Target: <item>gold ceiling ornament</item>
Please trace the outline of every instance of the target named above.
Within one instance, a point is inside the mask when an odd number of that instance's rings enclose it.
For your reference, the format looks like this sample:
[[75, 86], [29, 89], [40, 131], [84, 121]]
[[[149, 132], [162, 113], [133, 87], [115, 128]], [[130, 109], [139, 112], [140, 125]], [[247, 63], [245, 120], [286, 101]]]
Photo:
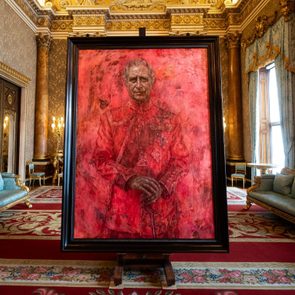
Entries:
[[132, 0], [116, 0], [110, 7], [110, 11], [111, 13], [138, 12], [165, 12], [166, 10], [166, 5], [165, 1], [161, 0], [144, 0], [140, 1]]
[[211, 3], [212, 1], [212, 6], [216, 8], [217, 9], [221, 9], [225, 8], [224, 0], [212, 0]]
[[208, 9], [208, 14], [219, 14], [223, 13], [226, 7], [225, 8], [224, 0], [211, 0], [210, 2], [210, 6], [211, 6], [209, 10]]
[[45, 6], [48, 7], [52, 7], [53, 5], [52, 0], [45, 0]]
[[[64, 38], [73, 33], [81, 32], [85, 33], [106, 32], [108, 35], [108, 28], [111, 28], [109, 34], [114, 35], [116, 30], [120, 35], [124, 33], [124, 28], [129, 28], [133, 32], [138, 26], [139, 20], [144, 20], [151, 29], [158, 35], [158, 29], [160, 21], [160, 34], [170, 34], [170, 31], [186, 31], [218, 35], [223, 36], [229, 31], [236, 30], [240, 30], [247, 17], [252, 15], [264, 7], [261, 3], [268, 3], [272, 0], [14, 0], [27, 17], [37, 26], [36, 33], [46, 29], [51, 32], [53, 38]], [[126, 22], [136, 22], [133, 26]]]
[[289, 21], [290, 20], [290, 16], [294, 11], [295, 13], [295, 1], [285, 0], [280, 0], [281, 12], [285, 19], [285, 21]]
[[40, 6], [49, 7], [54, 7], [58, 9], [58, 10], [73, 6], [77, 7], [78, 6], [89, 6], [87, 7], [95, 6], [99, 6], [103, 7], [115, 5], [120, 5], [122, 4], [126, 6], [133, 7], [144, 5], [152, 5], [156, 3], [160, 2], [166, 6], [177, 5], [182, 6], [191, 5], [210, 6], [214, 7], [219, 8], [226, 6], [232, 6], [239, 2], [238, 0], [44, 0], [35, 0]]
[[255, 40], [261, 38], [265, 33], [269, 27], [273, 25], [276, 21], [277, 19], [278, 13], [276, 10], [274, 14], [270, 16], [264, 15], [257, 17], [255, 25], [254, 32], [250, 35], [252, 36], [244, 40], [243, 41], [243, 47], [247, 47], [252, 44], [253, 44]]

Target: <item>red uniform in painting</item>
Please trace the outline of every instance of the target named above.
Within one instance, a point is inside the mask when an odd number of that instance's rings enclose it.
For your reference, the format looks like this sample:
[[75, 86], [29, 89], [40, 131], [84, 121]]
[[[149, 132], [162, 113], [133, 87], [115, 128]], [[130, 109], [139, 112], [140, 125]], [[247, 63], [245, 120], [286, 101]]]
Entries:
[[[109, 198], [103, 203], [107, 206], [97, 216], [103, 229], [99, 237], [124, 238], [175, 238], [179, 236], [177, 224], [178, 220], [178, 199], [175, 190], [178, 181], [186, 174], [188, 165], [188, 152], [183, 142], [181, 128], [176, 115], [171, 112], [164, 106], [159, 106], [151, 102], [139, 104], [131, 100], [126, 106], [106, 111], [101, 117], [96, 149], [93, 161], [99, 174], [104, 181], [104, 185], [108, 184]], [[163, 188], [163, 192], [159, 198], [148, 204], [144, 202], [143, 192], [128, 188], [128, 180], [137, 175], [148, 176], [158, 181]]]

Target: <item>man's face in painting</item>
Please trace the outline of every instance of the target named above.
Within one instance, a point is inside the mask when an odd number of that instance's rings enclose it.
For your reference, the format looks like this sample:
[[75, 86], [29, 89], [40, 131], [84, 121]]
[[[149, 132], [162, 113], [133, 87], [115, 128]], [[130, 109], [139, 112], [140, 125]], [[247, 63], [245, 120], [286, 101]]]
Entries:
[[134, 65], [129, 68], [128, 74], [126, 78], [126, 84], [130, 97], [135, 101], [140, 104], [148, 101], [150, 97], [150, 93], [153, 85], [153, 80], [150, 74], [149, 70], [145, 65], [141, 64], [137, 65]]

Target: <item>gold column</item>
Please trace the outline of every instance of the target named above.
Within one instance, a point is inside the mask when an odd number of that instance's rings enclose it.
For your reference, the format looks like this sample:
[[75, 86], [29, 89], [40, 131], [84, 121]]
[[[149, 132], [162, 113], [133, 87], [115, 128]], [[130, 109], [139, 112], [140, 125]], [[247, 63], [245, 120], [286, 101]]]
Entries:
[[36, 95], [35, 118], [35, 129], [34, 152], [34, 160], [44, 160], [48, 158], [47, 151], [48, 129], [48, 66], [49, 52], [51, 40], [50, 36], [46, 34], [40, 34], [36, 37], [37, 45], [37, 66], [36, 89]]
[[242, 106], [241, 83], [241, 71], [240, 48], [240, 34], [236, 33], [229, 33], [227, 36], [228, 51], [229, 57], [229, 66], [228, 81], [229, 85], [228, 102], [228, 109], [226, 121], [227, 124], [226, 127], [228, 143], [227, 141], [227, 161], [244, 161], [243, 142], [243, 117]]

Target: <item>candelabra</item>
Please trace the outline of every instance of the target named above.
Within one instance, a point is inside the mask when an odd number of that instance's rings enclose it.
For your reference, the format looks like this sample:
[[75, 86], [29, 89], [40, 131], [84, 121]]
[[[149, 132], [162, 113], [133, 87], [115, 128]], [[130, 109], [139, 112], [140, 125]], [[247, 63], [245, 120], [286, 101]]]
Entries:
[[60, 146], [63, 134], [64, 126], [64, 118], [62, 117], [57, 117], [53, 116], [52, 118], [52, 122], [51, 127], [54, 134], [56, 134], [56, 153], [59, 153], [60, 151]]
[[60, 149], [60, 146], [63, 135], [64, 127], [64, 118], [62, 117], [57, 117], [53, 116], [52, 119], [52, 123], [51, 125], [52, 131], [55, 135], [56, 133], [56, 150], [53, 156], [53, 158], [52, 162], [54, 170], [53, 179], [53, 184], [54, 184], [56, 179], [60, 179], [59, 178], [62, 174], [62, 167], [60, 167], [60, 163], [63, 162], [63, 153]]

